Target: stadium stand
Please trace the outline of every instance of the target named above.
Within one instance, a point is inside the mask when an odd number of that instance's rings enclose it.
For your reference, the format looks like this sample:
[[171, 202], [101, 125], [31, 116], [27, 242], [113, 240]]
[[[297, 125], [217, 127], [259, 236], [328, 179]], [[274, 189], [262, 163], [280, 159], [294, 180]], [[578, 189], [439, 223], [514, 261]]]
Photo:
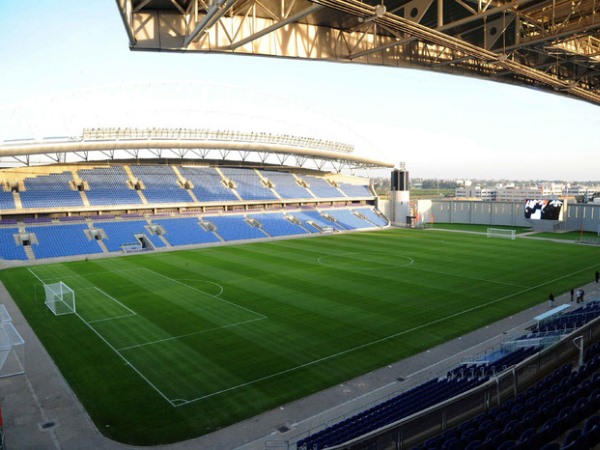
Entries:
[[380, 227], [384, 227], [389, 225], [389, 221], [382, 215], [376, 212], [370, 208], [358, 208], [354, 210], [355, 213], [362, 214], [368, 220], [375, 225]]
[[264, 186], [260, 177], [253, 169], [233, 168], [222, 168], [221, 171], [226, 178], [233, 181], [235, 183], [238, 194], [245, 200], [276, 200], [277, 196], [268, 188]]
[[152, 223], [162, 226], [166, 232], [164, 236], [172, 246], [176, 246], [197, 244], [201, 244], [220, 241], [215, 234], [202, 228], [197, 218], [174, 218], [170, 219], [153, 219]]
[[178, 178], [172, 166], [138, 166], [132, 165], [130, 168], [135, 177], [142, 182], [144, 186], [143, 193], [149, 203], [189, 203], [193, 201], [187, 190], [182, 188], [178, 183]]
[[136, 190], [132, 189], [128, 186], [128, 176], [124, 168], [118, 167], [86, 169], [82, 169], [78, 171], [79, 177], [88, 184], [89, 188], [86, 192], [90, 205], [115, 205], [142, 204], [142, 201]]
[[11, 209], [15, 209], [16, 207], [15, 205], [13, 193], [9, 191], [9, 192], [3, 191], [5, 190], [0, 189], [0, 210]]
[[502, 448], [524, 450], [544, 448], [548, 445], [560, 449], [589, 449], [600, 443], [600, 419], [596, 414], [600, 406], [600, 374], [596, 372], [600, 366], [600, 347], [596, 344], [587, 351], [584, 364], [574, 371], [571, 364], [564, 365], [539, 381], [516, 398], [505, 401], [501, 405], [462, 423], [438, 436], [429, 439], [415, 450], [441, 448], [498, 449]]
[[581, 327], [600, 316], [600, 301], [590, 301], [589, 303], [574, 310], [564, 313], [545, 321], [538, 323], [527, 333], [517, 338], [517, 341], [524, 341], [555, 342], [563, 336], [568, 334]]
[[373, 224], [354, 215], [353, 212], [347, 209], [328, 209], [321, 212], [327, 214], [336, 219], [337, 223], [342, 225], [346, 229], [361, 229], [372, 228]]
[[343, 198], [344, 196], [339, 190], [331, 185], [328, 181], [323, 178], [318, 177], [314, 176], [303, 176], [304, 179], [308, 185], [311, 192], [318, 198]]
[[147, 221], [143, 220], [128, 221], [100, 222], [95, 224], [96, 228], [103, 229], [108, 238], [102, 241], [110, 252], [117, 252], [122, 251], [123, 245], [140, 243], [136, 236], [137, 235], [141, 236], [150, 241], [153, 246], [158, 248], [166, 246], [158, 236], [153, 235], [146, 230]]
[[320, 212], [315, 210], [306, 210], [294, 213], [294, 216], [305, 223], [308, 226], [310, 226], [318, 231], [322, 231], [323, 229], [332, 228], [339, 230], [345, 230], [345, 228], [337, 223], [329, 220], [322, 216]]
[[[583, 365], [576, 370], [572, 370], [572, 364], [567, 364], [538, 381], [534, 386], [471, 419], [466, 420], [436, 436], [429, 438], [414, 450], [453, 449], [489, 450], [504, 449], [539, 449], [547, 445], [565, 449], [588, 449], [600, 443], [600, 418], [595, 415], [600, 407], [600, 343], [596, 343], [586, 351]], [[528, 346], [522, 341], [519, 348], [514, 341], [508, 340], [501, 349], [482, 355], [476, 355], [448, 372], [444, 378], [434, 379], [343, 421], [327, 427], [297, 442], [298, 450], [318, 450], [339, 445], [415, 413], [449, 398], [442, 395], [437, 399], [420, 400], [412, 411], [409, 406], [413, 401], [412, 396], [424, 389], [436, 391], [440, 380], [456, 387], [456, 392], [450, 391], [453, 396], [467, 391], [460, 389], [461, 383], [473, 383], [468, 389], [478, 386], [519, 364], [540, 351], [541, 347], [534, 343]], [[568, 321], [581, 326], [597, 318], [600, 307], [600, 301], [594, 300], [583, 307], [549, 321], [542, 327], [558, 325]]]
[[[6, 180], [0, 193], [0, 210], [10, 214], [3, 214], [1, 224], [12, 227], [12, 231], [4, 231], [4, 245], [0, 257], [5, 260], [24, 260], [76, 255], [91, 254], [122, 251], [123, 244], [145, 245], [147, 250], [166, 246], [197, 245], [213, 242], [325, 233], [336, 231], [358, 230], [389, 226], [389, 221], [362, 199], [364, 206], [356, 207], [356, 197], [372, 196], [366, 185], [346, 183], [333, 184], [318, 175], [300, 175], [280, 170], [246, 167], [196, 166], [192, 165], [172, 166], [159, 164], [96, 166], [75, 166], [60, 173], [31, 175], [27, 173], [16, 185], [18, 192], [7, 191], [9, 185]], [[41, 239], [32, 243], [31, 250], [10, 240], [15, 226], [31, 226], [43, 224], [59, 227], [63, 225], [79, 224], [80, 228], [65, 228], [66, 235], [74, 235], [72, 243], [61, 240], [57, 228], [32, 229]], [[85, 232], [90, 221], [100, 230], [91, 240]], [[146, 228], [151, 222], [161, 226], [164, 233]], [[319, 207], [323, 199], [329, 199], [326, 210]], [[49, 243], [49, 239], [56, 239], [56, 247]], [[242, 206], [244, 214], [234, 212]], [[19, 216], [10, 215], [22, 209]], [[188, 217], [192, 213], [198, 214], [195, 218]], [[72, 244], [73, 249], [61, 248]], [[26, 211], [33, 208], [45, 211]], [[135, 235], [143, 238], [141, 244]]]
[[71, 224], [67, 225], [58, 225], [32, 226], [25, 228], [28, 233], [35, 233], [38, 243], [31, 245], [36, 258], [48, 258], [102, 253], [102, 250], [96, 241], [88, 237], [85, 232], [88, 228], [87, 224]]
[[[297, 448], [303, 450], [320, 450], [324, 448], [337, 446], [370, 432], [402, 419], [476, 387], [487, 381], [496, 371], [505, 370], [538, 351], [536, 347], [507, 353], [490, 364], [483, 364], [472, 370], [452, 370], [446, 377], [433, 379], [356, 415], [328, 427], [308, 437], [297, 442]], [[485, 365], [487, 370], [480, 370]]]
[[264, 170], [260, 170], [263, 176], [272, 182], [277, 193], [284, 199], [309, 199], [314, 198], [307, 189], [299, 184], [293, 174], [282, 172]]
[[192, 190], [199, 202], [223, 202], [238, 201], [238, 199], [231, 189], [224, 186], [220, 175], [213, 167], [180, 167], [179, 171], [185, 179], [191, 182], [194, 187]]
[[232, 215], [228, 216], [207, 216], [203, 219], [216, 227], [216, 233], [226, 241], [231, 241], [264, 238], [268, 236], [258, 228], [249, 225], [244, 216], [240, 215]]
[[256, 220], [261, 224], [261, 228], [269, 235], [273, 237], [298, 235], [301, 234], [307, 234], [308, 232], [299, 225], [291, 222], [286, 219], [283, 213], [268, 213], [263, 214], [252, 214], [247, 216]]
[[347, 183], [339, 183], [339, 189], [343, 191], [348, 197], [373, 197], [373, 195], [369, 190], [368, 186], [364, 185], [359, 185]]
[[51, 208], [80, 207], [84, 206], [81, 194], [76, 190], [72, 189], [69, 183], [73, 180], [71, 172], [64, 172], [59, 174], [41, 175], [31, 178], [25, 178], [24, 183], [26, 190], [19, 193], [23, 208]]
[[19, 229], [15, 227], [9, 228], [0, 228], [0, 255], [2, 259], [11, 260], [27, 260], [28, 258], [22, 245], [17, 245], [15, 240], [14, 235], [19, 233]]

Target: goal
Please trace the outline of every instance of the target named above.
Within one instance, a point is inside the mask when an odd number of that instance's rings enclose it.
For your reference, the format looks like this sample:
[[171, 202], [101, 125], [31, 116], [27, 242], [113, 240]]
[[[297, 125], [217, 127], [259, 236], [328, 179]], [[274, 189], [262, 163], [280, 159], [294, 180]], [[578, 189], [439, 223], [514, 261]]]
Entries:
[[516, 230], [512, 229], [487, 228], [487, 236], [488, 238], [492, 237], [505, 238], [515, 240], [516, 238]]
[[74, 291], [61, 281], [57, 283], [49, 284], [44, 284], [45, 296], [45, 303], [52, 312], [57, 316], [76, 312], [75, 295]]

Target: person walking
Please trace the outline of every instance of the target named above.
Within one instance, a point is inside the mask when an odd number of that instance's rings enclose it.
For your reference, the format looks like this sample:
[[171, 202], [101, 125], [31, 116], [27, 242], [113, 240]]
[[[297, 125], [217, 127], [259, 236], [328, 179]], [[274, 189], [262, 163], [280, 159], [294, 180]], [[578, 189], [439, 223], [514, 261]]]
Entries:
[[595, 282], [598, 283], [599, 283], [600, 279], [600, 272], [598, 271], [596, 271], [595, 274]]
[[549, 300], [549, 305], [551, 309], [554, 305], [554, 299], [555, 301], [553, 293], [550, 293], [548, 300]]
[[570, 291], [570, 301], [573, 302], [574, 300], [574, 291], [573, 287]]

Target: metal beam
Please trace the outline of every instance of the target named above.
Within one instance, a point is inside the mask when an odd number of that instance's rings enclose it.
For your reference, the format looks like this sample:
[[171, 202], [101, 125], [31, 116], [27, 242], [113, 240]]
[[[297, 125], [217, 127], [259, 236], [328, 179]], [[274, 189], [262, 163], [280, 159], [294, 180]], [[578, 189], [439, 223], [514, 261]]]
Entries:
[[[447, 35], [441, 32], [410, 21], [401, 17], [387, 13], [375, 19], [376, 22], [428, 42], [452, 49], [491, 64], [496, 64], [517, 74], [542, 83], [556, 90], [564, 90], [576, 96], [600, 105], [600, 95], [572, 86], [570, 82], [562, 80], [557, 77], [536, 70], [511, 60], [504, 54], [500, 55], [455, 37]], [[357, 0], [314, 0], [319, 4], [360, 17], [372, 17], [375, 13], [374, 7], [361, 3]]]
[[38, 155], [59, 154], [84, 152], [102, 152], [152, 150], [156, 151], [163, 149], [170, 150], [175, 149], [204, 150], [211, 150], [218, 149], [226, 152], [235, 151], [244, 151], [256, 153], [278, 153], [316, 158], [324, 160], [343, 160], [349, 162], [389, 168], [394, 167], [393, 163], [361, 157], [355, 155], [325, 150], [313, 149], [315, 148], [256, 142], [212, 140], [172, 139], [165, 140], [153, 139], [132, 139], [119, 141], [97, 141], [39, 142], [31, 144], [5, 145], [0, 146], [0, 157], [12, 157]]
[[266, 35], [284, 26], [294, 22], [306, 16], [316, 12], [324, 8], [323, 6], [314, 4], [301, 11], [262, 30], [238, 41], [231, 44], [229, 47], [230, 50], [234, 50], [241, 46], [253, 41]]

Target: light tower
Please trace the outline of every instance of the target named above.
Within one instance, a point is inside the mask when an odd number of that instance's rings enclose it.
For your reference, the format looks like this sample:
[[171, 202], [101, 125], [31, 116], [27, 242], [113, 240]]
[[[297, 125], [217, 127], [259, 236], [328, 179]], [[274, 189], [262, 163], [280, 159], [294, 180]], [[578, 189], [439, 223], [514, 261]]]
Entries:
[[392, 223], [399, 225], [411, 224], [413, 219], [411, 214], [409, 188], [409, 175], [404, 162], [400, 162], [398, 167], [393, 169], [391, 173], [391, 193], [390, 191]]

